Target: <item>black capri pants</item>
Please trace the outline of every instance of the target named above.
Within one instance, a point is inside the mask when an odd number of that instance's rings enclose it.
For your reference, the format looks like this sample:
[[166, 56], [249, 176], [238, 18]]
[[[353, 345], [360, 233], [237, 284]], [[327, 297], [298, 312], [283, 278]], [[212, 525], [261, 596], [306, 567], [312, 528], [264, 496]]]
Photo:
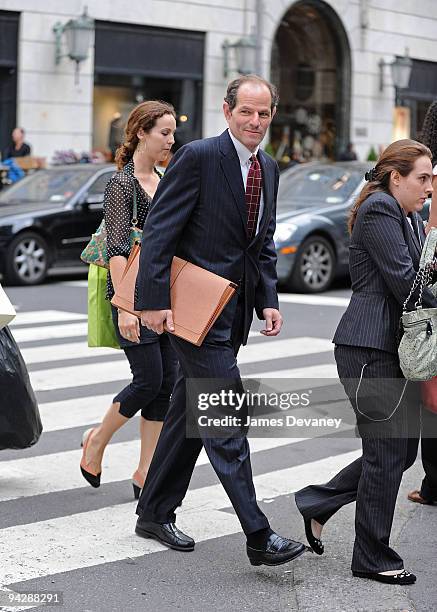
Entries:
[[166, 333], [159, 335], [141, 326], [140, 344], [128, 341], [120, 335], [118, 327], [118, 311], [113, 307], [112, 313], [115, 330], [121, 347], [124, 351], [129, 362], [133, 378], [131, 382], [114, 397], [113, 403], [120, 402], [119, 414], [131, 419], [140, 409], [142, 418], [152, 421], [163, 421], [168, 410], [171, 396], [176, 378], [176, 374], [178, 363], [176, 354], [170, 343], [169, 337]]

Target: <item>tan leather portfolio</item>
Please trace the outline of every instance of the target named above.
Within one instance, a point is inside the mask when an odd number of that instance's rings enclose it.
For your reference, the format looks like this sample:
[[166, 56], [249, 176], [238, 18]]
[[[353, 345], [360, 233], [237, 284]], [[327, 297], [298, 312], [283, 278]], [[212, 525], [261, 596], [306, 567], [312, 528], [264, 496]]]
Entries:
[[[180, 337], [197, 346], [201, 345], [205, 337], [237, 289], [237, 285], [226, 279], [178, 257], [174, 257], [172, 262], [170, 284], [171, 306], [175, 328], [174, 335]], [[134, 310], [134, 293], [139, 264], [140, 247], [136, 244], [132, 250], [124, 274], [117, 290], [111, 302], [114, 306], [139, 316], [139, 312]]]

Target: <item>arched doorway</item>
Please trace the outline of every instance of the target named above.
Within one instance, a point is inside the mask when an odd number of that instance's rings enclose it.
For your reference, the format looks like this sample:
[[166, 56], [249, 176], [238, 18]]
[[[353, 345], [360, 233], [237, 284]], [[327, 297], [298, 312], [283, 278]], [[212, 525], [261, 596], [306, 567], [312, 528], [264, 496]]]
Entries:
[[280, 101], [271, 129], [271, 151], [282, 166], [293, 160], [324, 159], [335, 159], [346, 147], [349, 140], [350, 121], [351, 69], [350, 49], [346, 33], [339, 17], [327, 3], [320, 0], [298, 0], [284, 15], [276, 32], [272, 48], [271, 65], [271, 80], [279, 87]]

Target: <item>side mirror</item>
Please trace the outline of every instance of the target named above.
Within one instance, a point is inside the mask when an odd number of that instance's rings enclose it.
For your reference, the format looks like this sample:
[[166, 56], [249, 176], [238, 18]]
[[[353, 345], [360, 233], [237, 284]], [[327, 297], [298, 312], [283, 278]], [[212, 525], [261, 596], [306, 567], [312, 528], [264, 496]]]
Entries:
[[90, 210], [101, 210], [104, 199], [104, 194], [86, 194], [83, 200], [83, 207]]
[[86, 196], [86, 203], [91, 204], [99, 204], [103, 203], [104, 198], [103, 194], [90, 194]]

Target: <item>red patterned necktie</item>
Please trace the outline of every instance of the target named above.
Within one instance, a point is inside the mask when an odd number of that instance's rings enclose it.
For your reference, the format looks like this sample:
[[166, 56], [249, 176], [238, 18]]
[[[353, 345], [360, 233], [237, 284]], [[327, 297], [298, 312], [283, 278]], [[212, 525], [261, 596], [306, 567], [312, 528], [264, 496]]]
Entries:
[[247, 178], [245, 197], [247, 209], [247, 232], [250, 240], [254, 237], [256, 230], [259, 212], [262, 184], [262, 178], [260, 165], [256, 155], [252, 155], [250, 159], [251, 163]]

